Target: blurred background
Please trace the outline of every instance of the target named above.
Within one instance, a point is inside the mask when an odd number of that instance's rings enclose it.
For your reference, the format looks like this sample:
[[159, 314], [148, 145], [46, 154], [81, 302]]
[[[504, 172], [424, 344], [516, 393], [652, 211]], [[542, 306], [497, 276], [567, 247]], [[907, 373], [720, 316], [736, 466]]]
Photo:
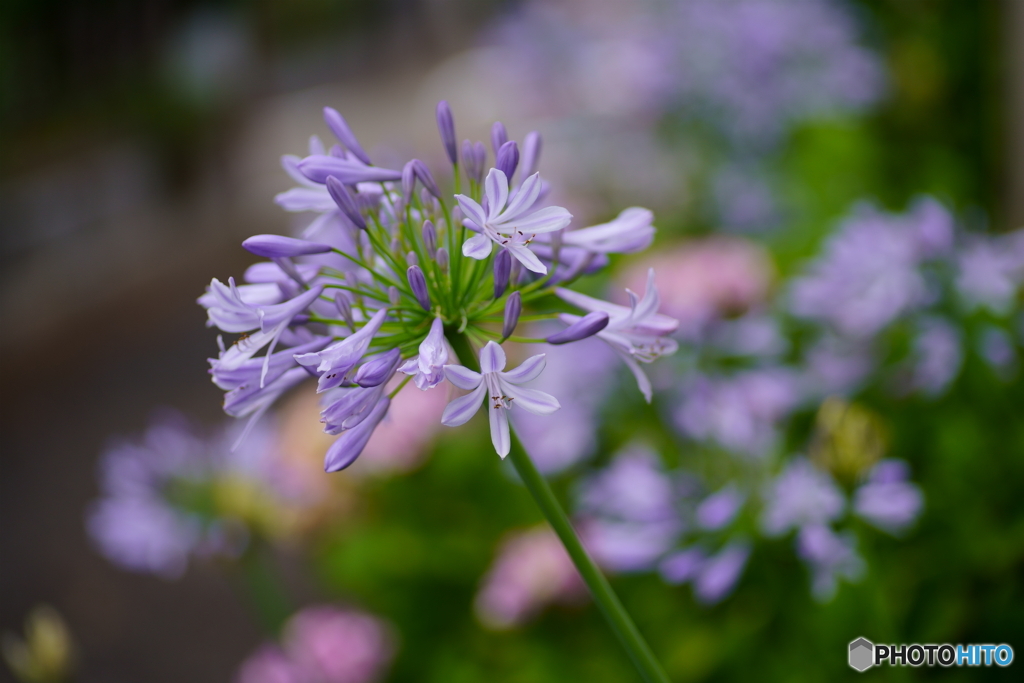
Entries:
[[[528, 496], [487, 451], [483, 428], [379, 445], [379, 465], [321, 482], [314, 404], [289, 397], [273, 423], [285, 450], [314, 475], [294, 523], [258, 525], [247, 498], [243, 548], [232, 552], [230, 524], [216, 552], [196, 552], [186, 568], [153, 562], [153, 571], [128, 571], [96, 539], [105, 454], [117, 438], [139, 438], [160, 408], [176, 409], [208, 434], [224, 428], [219, 396], [205, 369], [217, 343], [196, 300], [212, 277], [239, 276], [254, 259], [238, 245], [252, 233], [293, 234], [309, 221], [275, 207], [274, 195], [294, 185], [279, 165], [280, 154], [305, 154], [310, 134], [331, 140], [320, 113], [325, 104], [341, 110], [369, 153], [384, 166], [416, 155], [438, 168], [445, 161], [432, 116], [438, 99], [451, 102], [460, 137], [490, 141], [490, 123], [500, 118], [517, 140], [534, 128], [545, 136], [541, 171], [556, 187], [553, 198], [589, 226], [636, 204], [654, 209], [660, 237], [649, 254], [613, 262], [618, 289], [654, 258], [686, 273], [743, 271], [713, 314], [729, 321], [750, 310], [801, 312], [782, 303], [830, 238], [866, 202], [885, 215], [913, 216], [922, 195], [934, 198], [960, 231], [943, 263], [954, 263], [982, 239], [1020, 260], [978, 265], [982, 275], [1005, 271], [1003, 298], [985, 310], [928, 300], [963, 342], [941, 367], [956, 366], [926, 399], [892, 386], [903, 375], [884, 373], [798, 401], [773, 418], [772, 451], [811, 454], [825, 395], [840, 395], [884, 421], [885, 455], [906, 463], [924, 504], [896, 536], [855, 529], [864, 563], [833, 591], [817, 590], [786, 539], [743, 540], [745, 572], [709, 600], [653, 571], [618, 571], [614, 582], [674, 680], [835, 680], [848, 675], [845, 645], [860, 635], [878, 642], [1009, 643], [1024, 653], [1024, 391], [1021, 387], [1023, 246], [997, 239], [1024, 225], [1024, 2], [939, 0], [524, 1], [400, 0], [119, 1], [10, 0], [0, 5], [0, 388], [0, 548], [0, 632], [20, 634], [33, 607], [51, 605], [74, 641], [74, 681], [224, 681], [299, 608], [328, 603], [381, 619], [380, 667], [359, 680], [462, 681], [631, 680], [632, 672], [597, 613], [558, 570], [539, 570], [538, 606], [564, 593], [568, 603], [496, 613], [480, 595], [501, 573], [494, 563], [542, 521]], [[555, 450], [549, 471], [567, 501], [639, 438], [671, 467], [700, 472], [711, 490], [738, 474], [710, 474], [709, 457], [744, 447], [700, 431], [716, 417], [688, 412], [687, 397], [698, 396], [708, 357], [694, 351], [661, 381], [653, 407], [592, 405], [593, 433], [579, 454]], [[1014, 669], [881, 669], [890, 679], [999, 680]], [[660, 282], [664, 297], [688, 312], [691, 294], [720, 286], [683, 279]], [[703, 328], [680, 342], [692, 349], [713, 345]], [[792, 354], [801, 354], [800, 330], [785, 329]], [[294, 641], [305, 626], [292, 619], [281, 637]], [[63, 674], [27, 674], [22, 680], [64, 680]]]

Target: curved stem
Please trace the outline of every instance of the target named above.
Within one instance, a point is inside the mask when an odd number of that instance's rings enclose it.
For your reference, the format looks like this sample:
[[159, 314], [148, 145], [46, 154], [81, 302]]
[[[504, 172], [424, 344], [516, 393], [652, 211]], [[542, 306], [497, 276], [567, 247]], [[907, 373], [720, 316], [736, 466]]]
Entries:
[[[510, 429], [511, 447], [509, 457], [522, 481], [531, 494], [547, 520], [558, 536], [587, 586], [604, 617], [646, 683], [670, 683], [668, 678], [630, 616], [608, 582], [584, 547], [570, 521], [547, 482], [536, 468], [514, 431]], [[466, 336], [449, 332], [447, 336], [461, 363], [471, 369], [479, 371], [476, 356]]]

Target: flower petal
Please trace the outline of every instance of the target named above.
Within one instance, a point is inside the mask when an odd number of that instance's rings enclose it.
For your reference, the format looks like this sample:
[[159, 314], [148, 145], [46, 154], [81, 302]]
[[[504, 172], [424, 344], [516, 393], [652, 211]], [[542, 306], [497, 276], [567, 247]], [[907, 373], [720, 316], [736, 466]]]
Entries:
[[481, 373], [485, 374], [490, 373], [500, 372], [505, 369], [506, 361], [506, 356], [501, 346], [493, 341], [489, 341], [480, 352], [480, 359]]
[[488, 203], [488, 211], [487, 222], [491, 222], [495, 221], [504, 209], [508, 196], [508, 180], [504, 172], [495, 168], [491, 168], [485, 180], [485, 191]]
[[504, 394], [513, 400], [512, 405], [516, 406], [536, 415], [549, 415], [558, 410], [561, 406], [556, 398], [542, 391], [513, 385], [505, 382], [499, 382]]
[[492, 443], [500, 457], [504, 459], [510, 451], [510, 433], [507, 412], [505, 409], [499, 406], [491, 406], [488, 402], [489, 415]]
[[507, 222], [512, 221], [530, 209], [536, 201], [541, 189], [541, 183], [539, 173], [535, 173], [526, 179], [513, 198], [506, 209], [501, 215], [501, 222]]
[[483, 380], [482, 375], [463, 366], [453, 364], [444, 366], [444, 371], [445, 375], [452, 384], [461, 389], [468, 390], [472, 390], [480, 386]]
[[547, 274], [547, 268], [531, 250], [527, 247], [522, 245], [511, 243], [505, 246], [516, 259], [532, 272], [543, 274]]
[[538, 354], [527, 359], [518, 367], [507, 372], [500, 373], [500, 378], [506, 382], [513, 384], [522, 384], [537, 378], [546, 366], [546, 354]]
[[441, 421], [445, 426], [455, 427], [463, 425], [473, 417], [483, 403], [486, 396], [486, 387], [482, 382], [473, 392], [455, 399], [447, 405], [442, 415]]
[[482, 226], [486, 221], [486, 214], [480, 204], [471, 198], [461, 194], [455, 196], [458, 202], [464, 216], [471, 220], [479, 226]]
[[555, 293], [558, 297], [571, 304], [579, 308], [589, 311], [606, 311], [613, 320], [622, 319], [630, 315], [631, 309], [602, 300], [591, 297], [571, 290], [559, 287], [555, 289]]
[[[527, 235], [550, 232], [565, 228], [570, 224], [572, 216], [567, 209], [561, 207], [551, 206], [539, 210], [520, 219], [515, 219], [510, 222], [510, 227], [506, 231], [511, 230], [514, 223], [514, 228]], [[503, 219], [502, 225], [506, 224]]]
[[640, 390], [644, 396], [647, 403], [651, 403], [653, 390], [650, 381], [637, 361], [630, 356], [617, 349], [624, 362], [633, 374], [637, 381]]
[[491, 253], [492, 249], [492, 240], [484, 234], [478, 234], [468, 239], [463, 245], [462, 250], [464, 256], [480, 260], [486, 259]]

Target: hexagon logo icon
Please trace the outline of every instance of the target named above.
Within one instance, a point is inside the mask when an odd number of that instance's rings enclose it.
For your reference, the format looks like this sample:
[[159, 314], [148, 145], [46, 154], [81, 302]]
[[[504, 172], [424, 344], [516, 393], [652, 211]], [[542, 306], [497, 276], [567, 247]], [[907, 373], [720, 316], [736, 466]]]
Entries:
[[849, 644], [849, 657], [848, 661], [850, 666], [859, 672], [862, 672], [873, 666], [873, 651], [874, 647], [873, 643], [862, 637], [860, 637]]

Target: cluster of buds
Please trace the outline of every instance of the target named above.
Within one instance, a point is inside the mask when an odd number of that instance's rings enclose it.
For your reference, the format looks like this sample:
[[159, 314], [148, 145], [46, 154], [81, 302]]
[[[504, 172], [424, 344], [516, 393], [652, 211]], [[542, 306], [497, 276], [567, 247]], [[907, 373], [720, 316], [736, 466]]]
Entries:
[[[339, 436], [326, 455], [325, 470], [335, 472], [353, 463], [390, 407], [393, 396], [411, 380], [419, 390], [432, 390], [445, 381], [470, 393], [451, 401], [441, 420], [448, 426], [462, 425], [484, 404], [489, 412], [494, 448], [503, 458], [510, 450], [508, 412], [514, 408], [544, 415], [560, 408], [555, 397], [521, 385], [539, 376], [545, 365], [544, 355], [533, 356], [517, 368], [505, 371], [505, 340], [565, 344], [596, 335], [622, 356], [649, 401], [652, 387], [640, 366], [677, 349], [671, 335], [678, 321], [658, 313], [659, 299], [652, 272], [643, 296], [629, 292], [630, 306], [617, 305], [570, 290], [574, 281], [607, 265], [610, 253], [628, 253], [648, 248], [654, 236], [651, 211], [633, 206], [606, 224], [571, 230], [572, 215], [564, 208], [544, 205], [550, 188], [537, 172], [542, 138], [534, 131], [525, 137], [522, 151], [499, 122], [492, 129], [493, 166], [488, 167], [488, 150], [482, 142], [457, 142], [452, 115], [446, 101], [437, 106], [437, 120], [443, 146], [452, 167], [452, 192], [445, 193], [426, 163], [413, 158], [400, 171], [374, 166], [341, 114], [325, 107], [325, 121], [339, 142], [328, 149], [313, 136], [308, 157], [284, 156], [284, 169], [301, 185], [276, 197], [285, 210], [319, 213], [300, 238], [260, 234], [242, 242], [248, 251], [271, 260], [250, 266], [242, 283], [213, 281], [199, 301], [207, 309], [210, 325], [241, 336], [210, 361], [213, 381], [226, 392], [224, 411], [254, 423], [282, 393], [313, 375], [322, 398], [321, 420], [327, 433]], [[544, 340], [516, 336], [518, 323], [548, 318], [561, 320], [567, 327]], [[526, 309], [539, 304], [548, 312], [530, 315]], [[563, 302], [573, 309], [550, 311]]]

